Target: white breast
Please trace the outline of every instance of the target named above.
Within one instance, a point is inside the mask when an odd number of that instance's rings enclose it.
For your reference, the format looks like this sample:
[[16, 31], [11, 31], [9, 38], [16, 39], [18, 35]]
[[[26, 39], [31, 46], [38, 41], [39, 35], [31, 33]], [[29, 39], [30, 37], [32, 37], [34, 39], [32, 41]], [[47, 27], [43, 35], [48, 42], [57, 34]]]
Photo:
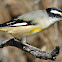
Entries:
[[44, 20], [43, 19], [42, 28], [45, 29], [49, 27], [49, 26], [57, 21], [59, 21], [59, 19], [58, 18], [54, 18], [50, 17], [48, 18]]

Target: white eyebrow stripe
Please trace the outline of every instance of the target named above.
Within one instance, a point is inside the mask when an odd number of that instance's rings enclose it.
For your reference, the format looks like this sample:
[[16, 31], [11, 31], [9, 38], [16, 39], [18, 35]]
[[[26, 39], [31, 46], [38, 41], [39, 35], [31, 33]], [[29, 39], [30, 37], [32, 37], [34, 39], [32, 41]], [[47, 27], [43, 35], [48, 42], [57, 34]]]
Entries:
[[8, 26], [20, 26], [28, 24], [25, 22], [23, 23], [18, 23], [11, 25]]
[[15, 23], [15, 21], [11, 22], [5, 24], [9, 25], [7, 24]]
[[50, 12], [56, 14], [60, 14], [61, 16], [61, 13], [55, 10], [51, 10]]

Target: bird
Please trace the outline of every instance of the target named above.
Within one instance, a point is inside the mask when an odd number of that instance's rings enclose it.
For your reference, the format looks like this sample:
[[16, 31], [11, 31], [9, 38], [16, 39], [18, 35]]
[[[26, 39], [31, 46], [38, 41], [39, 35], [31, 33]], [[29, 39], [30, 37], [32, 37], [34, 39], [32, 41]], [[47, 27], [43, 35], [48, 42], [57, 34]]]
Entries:
[[29, 36], [36, 34], [40, 32], [41, 32], [49, 27], [56, 22], [60, 21], [61, 19], [62, 21], [62, 10], [57, 8], [46, 8], [48, 9], [34, 11], [33, 12], [29, 12], [20, 16], [9, 21], [2, 24], [0, 24], [0, 31], [6, 32], [13, 36], [15, 40], [20, 41], [21, 43], [20, 39], [22, 39], [22, 42], [27, 43], [26, 42], [26, 37]]

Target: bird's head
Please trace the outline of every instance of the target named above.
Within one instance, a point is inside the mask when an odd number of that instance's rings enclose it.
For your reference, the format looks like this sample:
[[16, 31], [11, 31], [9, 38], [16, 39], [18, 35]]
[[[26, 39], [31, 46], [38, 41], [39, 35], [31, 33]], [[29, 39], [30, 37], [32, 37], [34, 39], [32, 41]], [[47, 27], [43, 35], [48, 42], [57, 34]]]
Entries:
[[47, 8], [46, 11], [48, 15], [48, 17], [46, 21], [43, 26], [43, 28], [47, 28], [54, 23], [58, 21], [62, 20], [62, 10], [61, 10], [57, 8]]
[[56, 18], [60, 18], [58, 19], [62, 18], [62, 10], [57, 8], [48, 8], [47, 10], [46, 8], [47, 14], [48, 12], [49, 17]]

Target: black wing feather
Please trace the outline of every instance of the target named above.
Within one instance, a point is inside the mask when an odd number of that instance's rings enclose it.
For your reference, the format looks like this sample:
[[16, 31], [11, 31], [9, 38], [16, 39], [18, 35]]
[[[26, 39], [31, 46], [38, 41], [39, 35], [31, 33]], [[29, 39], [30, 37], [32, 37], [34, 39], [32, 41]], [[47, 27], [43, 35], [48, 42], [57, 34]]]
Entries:
[[[20, 23], [20, 24], [25, 22], [26, 23], [29, 25], [33, 25], [35, 24], [31, 24], [31, 21], [27, 21], [29, 22], [23, 20], [17, 19], [12, 19], [12, 20], [2, 24], [0, 24], [0, 27], [15, 27], [12, 25], [19, 23]], [[17, 25], [20, 26], [28, 26], [26, 25]]]

